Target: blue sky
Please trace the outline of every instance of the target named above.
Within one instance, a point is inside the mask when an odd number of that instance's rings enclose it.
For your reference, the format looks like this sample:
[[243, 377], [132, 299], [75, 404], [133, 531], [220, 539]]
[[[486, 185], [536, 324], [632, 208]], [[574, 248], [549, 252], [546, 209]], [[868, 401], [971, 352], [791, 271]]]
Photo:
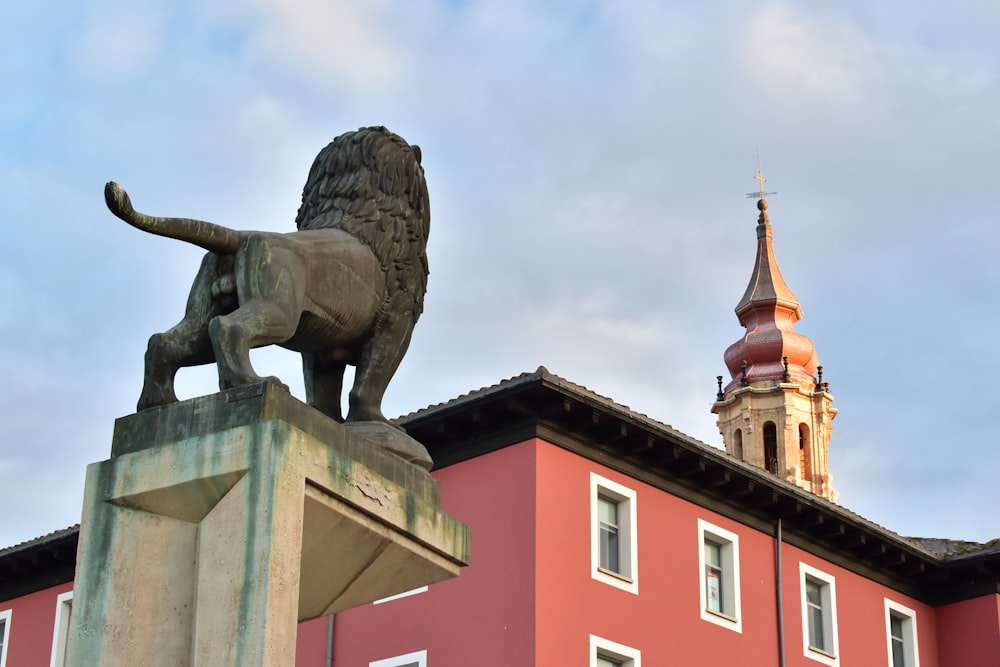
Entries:
[[[101, 187], [112, 178], [126, 186], [140, 211], [208, 219], [237, 228], [290, 231], [311, 159], [337, 133], [381, 123], [422, 147], [432, 203], [429, 294], [408, 355], [386, 397], [386, 414], [401, 415], [541, 366], [713, 445], [721, 444], [710, 408], [725, 348], [742, 334], [733, 311], [753, 267], [756, 186], [757, 148], [762, 151], [777, 258], [805, 313], [796, 329], [813, 339], [838, 409], [829, 463], [844, 506], [901, 534], [982, 540], [1000, 537], [994, 489], [1000, 458], [996, 432], [998, 355], [991, 349], [997, 327], [1000, 118], [1000, 5], [990, 1], [924, 2], [549, 2], [334, 2], [290, 0], [59, 3], [42, 0], [8, 7], [0, 31], [0, 215], [6, 238], [0, 249], [0, 506], [0, 545], [10, 545], [78, 522], [85, 464], [108, 457], [114, 419], [135, 410], [147, 337], [179, 320], [200, 250], [133, 230], [105, 211]], [[269, 351], [254, 357], [260, 371], [280, 375], [302, 396], [297, 357]], [[179, 391], [185, 398], [215, 391], [213, 369], [182, 372]]]

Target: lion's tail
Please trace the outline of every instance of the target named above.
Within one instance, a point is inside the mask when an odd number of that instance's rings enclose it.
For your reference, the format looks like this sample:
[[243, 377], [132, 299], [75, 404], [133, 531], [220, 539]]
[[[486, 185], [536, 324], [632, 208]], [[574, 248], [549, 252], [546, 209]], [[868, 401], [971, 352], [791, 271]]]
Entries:
[[169, 218], [149, 216], [138, 212], [134, 209], [128, 195], [120, 185], [112, 181], [107, 183], [105, 189], [105, 197], [108, 208], [113, 214], [138, 229], [154, 234], [188, 242], [219, 254], [230, 254], [236, 251], [245, 238], [245, 233], [205, 221], [182, 218]]

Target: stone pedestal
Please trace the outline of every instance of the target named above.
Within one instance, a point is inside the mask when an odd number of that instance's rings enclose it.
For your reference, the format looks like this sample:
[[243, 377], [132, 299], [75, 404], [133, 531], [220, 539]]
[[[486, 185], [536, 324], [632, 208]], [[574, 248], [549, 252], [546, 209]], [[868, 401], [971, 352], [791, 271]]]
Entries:
[[468, 528], [440, 512], [437, 483], [429, 474], [313, 410], [274, 385], [263, 383], [124, 417], [116, 423], [111, 459], [88, 466], [74, 598], [69, 656], [71, 666], [286, 666], [294, 663], [297, 623], [456, 576], [469, 557]]

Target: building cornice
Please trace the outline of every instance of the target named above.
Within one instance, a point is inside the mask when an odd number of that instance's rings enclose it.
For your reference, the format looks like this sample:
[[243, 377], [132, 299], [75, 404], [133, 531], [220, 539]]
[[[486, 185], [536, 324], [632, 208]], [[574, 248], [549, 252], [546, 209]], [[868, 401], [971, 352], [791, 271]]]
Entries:
[[[537, 437], [765, 533], [773, 534], [780, 520], [784, 542], [927, 603], [938, 605], [1000, 592], [1000, 544], [970, 546], [959, 553], [942, 553], [892, 532], [844, 508], [730, 456], [679, 431], [542, 369], [534, 371], [402, 417], [397, 422], [428, 449], [439, 469]], [[79, 527], [73, 527], [0, 551], [0, 602], [73, 580]]]
[[936, 605], [996, 592], [1000, 583], [1000, 549], [991, 549], [954, 556], [942, 555], [869, 521], [839, 505], [804, 490], [650, 418], [541, 369], [400, 418], [399, 424], [426, 446], [439, 469], [535, 437], [540, 438], [766, 533], [773, 533], [780, 519], [785, 542], [927, 603]]
[[0, 602], [22, 596], [40, 590], [72, 581], [75, 573], [79, 526], [73, 526], [39, 538], [4, 549], [0, 550]]

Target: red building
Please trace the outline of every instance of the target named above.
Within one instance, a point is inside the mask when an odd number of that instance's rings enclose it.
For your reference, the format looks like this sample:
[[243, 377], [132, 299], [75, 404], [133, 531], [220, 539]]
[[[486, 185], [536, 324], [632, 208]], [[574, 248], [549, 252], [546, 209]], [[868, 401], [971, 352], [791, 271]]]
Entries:
[[[300, 667], [525, 665], [723, 665], [918, 665], [924, 667], [995, 667], [1000, 664], [1000, 545], [927, 544], [902, 538], [812, 493], [540, 369], [404, 418], [406, 430], [427, 445], [436, 462], [444, 510], [472, 529], [472, 564], [457, 578], [404, 597], [358, 608], [301, 625], [297, 663]], [[59, 614], [71, 589], [76, 533], [73, 528], [0, 553], [0, 618], [5, 619], [4, 648], [8, 667], [48, 666], [59, 643]]]
[[[301, 667], [448, 667], [530, 665], [558, 667], [770, 665], [794, 667], [997, 667], [1000, 663], [1000, 546], [903, 538], [836, 505], [826, 464], [833, 400], [817, 371], [813, 345], [791, 330], [799, 311], [774, 262], [766, 203], [760, 206], [757, 265], [737, 312], [748, 333], [727, 357], [733, 378], [714, 403], [727, 451], [707, 446], [667, 426], [541, 369], [401, 418], [400, 423], [430, 450], [441, 489], [442, 510], [471, 527], [472, 561], [459, 578], [301, 625], [295, 664]], [[0, 667], [58, 666], [70, 606], [77, 531], [71, 528], [0, 552]]]

